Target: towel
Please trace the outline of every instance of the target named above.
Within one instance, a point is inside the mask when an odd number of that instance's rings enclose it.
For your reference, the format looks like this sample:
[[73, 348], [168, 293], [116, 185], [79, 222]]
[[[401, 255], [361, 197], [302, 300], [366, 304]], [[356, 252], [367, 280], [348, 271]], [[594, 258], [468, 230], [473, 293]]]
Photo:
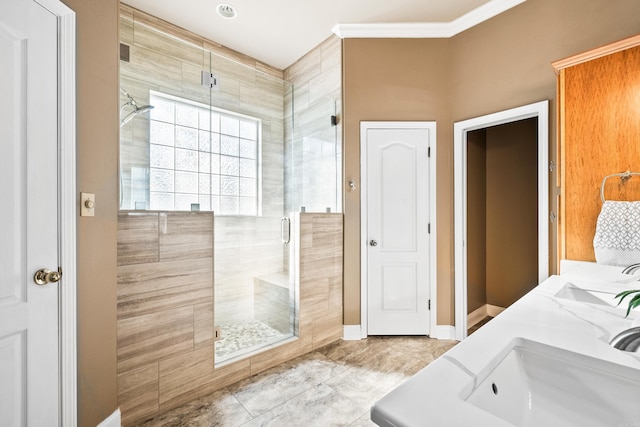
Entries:
[[598, 216], [593, 244], [597, 263], [610, 265], [625, 266], [640, 262], [640, 201], [605, 201]]

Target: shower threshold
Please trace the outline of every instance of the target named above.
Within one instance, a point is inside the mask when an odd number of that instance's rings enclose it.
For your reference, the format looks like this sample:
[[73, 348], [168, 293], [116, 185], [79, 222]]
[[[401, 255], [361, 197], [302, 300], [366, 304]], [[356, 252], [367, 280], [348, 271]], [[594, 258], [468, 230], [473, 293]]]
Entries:
[[293, 339], [298, 339], [291, 333], [283, 333], [256, 319], [242, 322], [238, 322], [231, 324], [221, 325], [221, 334], [222, 338], [215, 343], [215, 365], [217, 366], [235, 361], [269, 347], [273, 347]]

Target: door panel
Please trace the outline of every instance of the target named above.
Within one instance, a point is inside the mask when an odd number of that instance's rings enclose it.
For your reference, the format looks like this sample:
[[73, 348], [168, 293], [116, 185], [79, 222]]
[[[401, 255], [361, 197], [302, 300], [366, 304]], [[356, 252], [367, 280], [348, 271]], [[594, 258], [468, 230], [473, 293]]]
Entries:
[[376, 129], [367, 130], [366, 139], [367, 163], [366, 167], [367, 233], [368, 248], [367, 261], [368, 335], [426, 335], [429, 330], [429, 318], [428, 303], [430, 287], [429, 280], [429, 160], [428, 156], [429, 130], [417, 128]]
[[41, 286], [35, 284], [33, 276], [41, 268], [56, 270], [59, 264], [58, 252], [58, 120], [57, 17], [33, 1], [0, 0], [0, 53], [3, 59], [0, 63], [0, 160], [0, 182], [9, 184], [1, 186], [0, 222], [4, 226], [0, 228], [0, 269], [7, 279], [0, 282], [0, 421], [7, 426], [43, 425], [58, 425], [59, 416], [58, 284], [52, 283]]
[[389, 264], [382, 266], [382, 279], [381, 283], [382, 291], [382, 298], [381, 303], [383, 311], [415, 311], [417, 303], [415, 296], [417, 293], [416, 285], [417, 279], [417, 265], [414, 263], [408, 264]]
[[417, 196], [416, 169], [417, 151], [416, 147], [394, 142], [383, 147], [380, 151], [381, 169], [378, 177], [379, 197], [374, 198], [379, 204], [381, 213], [380, 224], [382, 240], [380, 249], [386, 251], [415, 251], [417, 247], [417, 231], [418, 227], [416, 213]]
[[20, 426], [26, 424], [24, 411], [26, 391], [24, 381], [26, 374], [24, 353], [25, 349], [25, 334], [22, 332], [17, 333], [0, 338], [0, 377], [3, 383], [0, 389], [0, 413], [4, 422], [11, 426]]

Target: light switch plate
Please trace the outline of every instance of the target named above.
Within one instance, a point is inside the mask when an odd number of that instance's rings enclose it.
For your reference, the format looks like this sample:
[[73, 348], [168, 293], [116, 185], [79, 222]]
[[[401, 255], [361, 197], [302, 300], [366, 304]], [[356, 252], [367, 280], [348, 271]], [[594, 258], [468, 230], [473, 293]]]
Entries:
[[80, 201], [81, 205], [80, 216], [95, 216], [95, 194], [91, 193], [81, 193]]

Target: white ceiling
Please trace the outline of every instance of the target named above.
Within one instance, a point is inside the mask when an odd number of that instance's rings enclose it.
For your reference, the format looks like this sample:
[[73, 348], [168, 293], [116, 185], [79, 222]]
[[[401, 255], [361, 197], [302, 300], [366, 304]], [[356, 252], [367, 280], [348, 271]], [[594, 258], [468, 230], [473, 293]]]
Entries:
[[[452, 23], [481, 10], [486, 10], [500, 3], [503, 8], [498, 13], [524, 0], [503, 0], [268, 0], [123, 0], [129, 5], [280, 69], [286, 68], [331, 35], [335, 24], [421, 23]], [[216, 6], [221, 3], [232, 4], [239, 14], [232, 20], [222, 18], [216, 12]], [[480, 21], [476, 19], [470, 26], [475, 24]], [[491, 14], [481, 19], [490, 18]]]

